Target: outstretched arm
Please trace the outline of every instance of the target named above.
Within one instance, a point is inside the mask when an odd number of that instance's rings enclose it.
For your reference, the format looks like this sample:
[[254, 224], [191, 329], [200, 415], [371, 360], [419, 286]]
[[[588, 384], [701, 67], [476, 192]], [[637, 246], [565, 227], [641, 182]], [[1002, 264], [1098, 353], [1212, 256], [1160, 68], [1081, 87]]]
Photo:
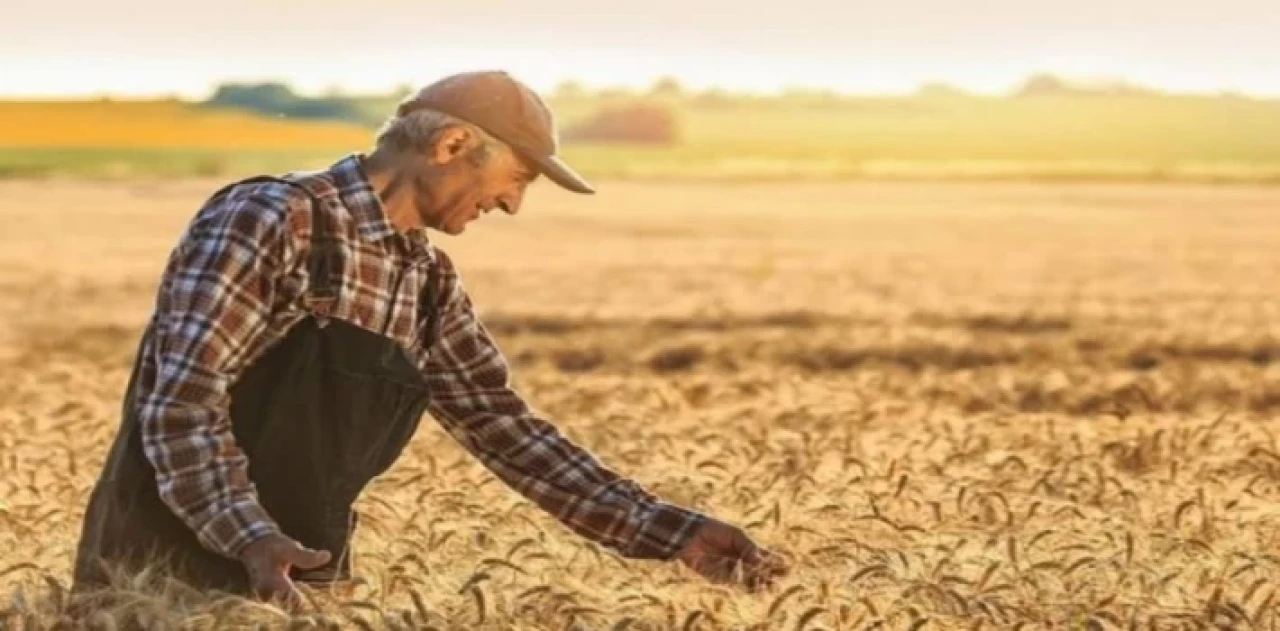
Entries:
[[551, 423], [534, 412], [511, 387], [508, 363], [473, 310], [471, 300], [445, 258], [441, 287], [439, 335], [430, 348], [431, 358], [425, 374], [432, 392], [430, 411], [475, 456], [509, 486], [541, 507], [575, 532], [630, 559], [674, 559], [708, 518], [697, 512], [662, 501], [631, 480], [623, 478], [560, 433]]

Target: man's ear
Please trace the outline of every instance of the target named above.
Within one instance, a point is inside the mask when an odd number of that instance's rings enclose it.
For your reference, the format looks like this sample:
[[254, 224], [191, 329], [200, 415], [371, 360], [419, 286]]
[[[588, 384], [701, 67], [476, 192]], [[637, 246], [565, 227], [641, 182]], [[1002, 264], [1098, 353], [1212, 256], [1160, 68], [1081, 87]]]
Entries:
[[438, 164], [446, 164], [459, 157], [468, 153], [477, 140], [471, 131], [461, 125], [449, 125], [440, 131], [434, 140], [431, 152], [432, 160]]

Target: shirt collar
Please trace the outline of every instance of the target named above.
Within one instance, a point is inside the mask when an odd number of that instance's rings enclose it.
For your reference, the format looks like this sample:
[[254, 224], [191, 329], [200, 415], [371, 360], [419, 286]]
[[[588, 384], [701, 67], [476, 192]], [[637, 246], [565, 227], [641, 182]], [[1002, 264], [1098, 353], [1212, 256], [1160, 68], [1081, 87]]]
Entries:
[[352, 214], [361, 237], [369, 241], [377, 241], [397, 234], [387, 217], [385, 208], [376, 194], [361, 164], [361, 154], [353, 153], [343, 157], [333, 164], [329, 170], [341, 202]]
[[[350, 153], [330, 166], [329, 171], [341, 202], [351, 213], [355, 221], [357, 231], [364, 240], [374, 242], [400, 235], [389, 220], [384, 206], [372, 186], [362, 165], [363, 153]], [[433, 257], [431, 245], [424, 229], [413, 229], [402, 235], [411, 248]]]

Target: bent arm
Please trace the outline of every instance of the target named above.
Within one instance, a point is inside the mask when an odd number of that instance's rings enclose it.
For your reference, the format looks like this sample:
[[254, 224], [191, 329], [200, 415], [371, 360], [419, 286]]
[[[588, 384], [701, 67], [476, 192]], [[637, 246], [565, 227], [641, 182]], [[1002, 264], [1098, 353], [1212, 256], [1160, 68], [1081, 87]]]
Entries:
[[268, 327], [278, 274], [284, 267], [287, 247], [285, 213], [257, 196], [204, 207], [170, 257], [157, 302], [151, 350], [156, 368], [154, 387], [138, 400], [143, 449], [154, 468], [160, 497], [210, 551], [235, 559], [248, 544], [279, 529], [259, 503], [249, 475], [247, 459], [235, 442], [229, 418], [229, 385], [255, 351]]
[[434, 342], [426, 375], [433, 396], [429, 411], [478, 459], [510, 487], [552, 515], [572, 531], [631, 559], [671, 559], [679, 552], [705, 518], [700, 513], [659, 500], [635, 482], [618, 475], [560, 433], [550, 422], [536, 414], [511, 387], [509, 365], [473, 311], [471, 302], [455, 275], [444, 275], [446, 298], [438, 339]]

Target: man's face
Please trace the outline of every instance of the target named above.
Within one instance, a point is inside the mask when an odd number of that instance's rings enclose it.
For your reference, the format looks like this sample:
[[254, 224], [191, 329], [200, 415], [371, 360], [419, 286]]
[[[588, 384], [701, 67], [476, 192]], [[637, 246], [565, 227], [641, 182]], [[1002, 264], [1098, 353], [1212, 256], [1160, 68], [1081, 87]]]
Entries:
[[536, 178], [536, 173], [508, 145], [497, 143], [487, 148], [483, 147], [477, 138], [468, 134], [456, 139], [445, 137], [436, 151], [436, 162], [438, 167], [433, 175], [420, 181], [416, 198], [419, 214], [424, 225], [451, 235], [461, 234], [469, 223], [492, 210], [499, 209], [513, 215], [519, 211], [527, 186]]

